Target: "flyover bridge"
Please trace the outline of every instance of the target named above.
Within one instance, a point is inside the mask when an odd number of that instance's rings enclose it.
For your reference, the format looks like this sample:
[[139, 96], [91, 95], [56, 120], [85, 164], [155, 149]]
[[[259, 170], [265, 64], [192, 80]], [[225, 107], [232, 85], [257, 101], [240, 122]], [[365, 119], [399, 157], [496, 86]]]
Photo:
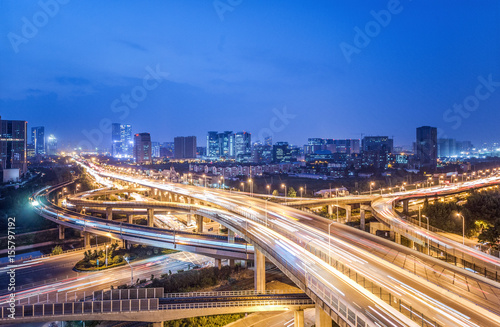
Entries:
[[[207, 209], [206, 215], [233, 230], [253, 244], [256, 249], [257, 276], [259, 271], [259, 262], [266, 257], [274, 263], [314, 300], [316, 304], [333, 318], [349, 325], [412, 325], [416, 324], [433, 326], [448, 325], [473, 326], [478, 322], [484, 325], [499, 323], [495, 312], [482, 311], [482, 307], [476, 307], [472, 310], [469, 303], [447, 292], [445, 296], [440, 289], [412, 275], [408, 275], [390, 263], [386, 263], [362, 249], [358, 243], [347, 244], [313, 227], [308, 226], [307, 222], [316, 220], [317, 216], [311, 215], [265, 201], [250, 198], [233, 193], [187, 186], [180, 186], [112, 173], [99, 172], [104, 176], [169, 192], [180, 194], [215, 204], [227, 210], [225, 213], [216, 212], [211, 208]], [[467, 318], [456, 313], [466, 313]], [[414, 320], [408, 322], [405, 317]], [[427, 303], [432, 303], [430, 309]]]
[[[25, 323], [47, 322], [57, 320], [67, 320], [130, 321], [139, 321], [150, 322], [162, 327], [162, 321], [208, 315], [248, 312], [293, 310], [303, 320], [303, 309], [314, 307], [314, 302], [303, 293], [297, 292], [266, 291], [262, 292], [251, 291], [207, 292], [162, 294], [163, 289], [154, 289], [115, 290], [102, 293], [100, 298], [94, 294], [90, 300], [70, 302], [35, 304], [0, 308], [1, 313], [0, 324]], [[14, 313], [15, 320], [12, 319]]]

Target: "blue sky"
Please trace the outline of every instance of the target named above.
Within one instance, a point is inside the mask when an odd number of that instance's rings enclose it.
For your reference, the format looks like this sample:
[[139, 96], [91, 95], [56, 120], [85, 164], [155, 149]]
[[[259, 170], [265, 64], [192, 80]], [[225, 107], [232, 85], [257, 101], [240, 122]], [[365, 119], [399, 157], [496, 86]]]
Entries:
[[[196, 135], [203, 144], [208, 130], [251, 131], [254, 139], [271, 132], [275, 141], [287, 140], [295, 144], [304, 144], [308, 137], [359, 138], [362, 134], [395, 136], [395, 144], [410, 145], [415, 137], [415, 128], [422, 125], [438, 126], [443, 136], [480, 143], [498, 141], [500, 98], [500, 2], [496, 1], [295, 1], [202, 0], [182, 1], [155, 1], [1, 0], [0, 5], [1, 58], [0, 63], [0, 113], [4, 119], [27, 119], [29, 126], [42, 125], [62, 141], [97, 146], [108, 146], [110, 138], [107, 121], [131, 123], [135, 132], [150, 132], [154, 141], [170, 141], [177, 135]], [[122, 97], [135, 92], [136, 99], [126, 115], [116, 109], [124, 104]], [[150, 70], [162, 72], [156, 79], [147, 79], [151, 88], [144, 93], [143, 83]], [[357, 46], [357, 50], [346, 56], [341, 50]], [[355, 38], [360, 29], [365, 37]]]

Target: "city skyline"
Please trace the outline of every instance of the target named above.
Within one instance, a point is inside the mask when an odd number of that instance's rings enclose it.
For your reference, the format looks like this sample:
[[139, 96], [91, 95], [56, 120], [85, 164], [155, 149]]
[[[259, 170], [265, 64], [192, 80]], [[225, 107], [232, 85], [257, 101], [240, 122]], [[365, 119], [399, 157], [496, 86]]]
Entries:
[[[178, 135], [193, 135], [202, 140], [208, 130], [251, 130], [256, 140], [271, 129], [274, 140], [302, 144], [309, 137], [348, 139], [361, 138], [361, 134], [394, 136], [397, 145], [411, 145], [415, 127], [424, 125], [437, 126], [439, 137], [471, 140], [475, 144], [497, 142], [492, 132], [499, 121], [490, 115], [500, 106], [500, 94], [497, 90], [500, 79], [500, 39], [494, 32], [500, 23], [498, 7], [494, 1], [483, 2], [481, 8], [470, 2], [460, 5], [400, 2], [385, 23], [381, 14], [388, 12], [388, 2], [358, 4], [322, 2], [304, 7], [297, 2], [269, 4], [243, 3], [221, 13], [210, 3], [198, 2], [180, 5], [152, 2], [154, 6], [147, 7], [132, 3], [113, 6], [98, 3], [60, 4], [56, 14], [29, 35], [28, 27], [34, 15], [44, 10], [35, 0], [21, 3], [3, 1], [2, 6], [4, 40], [1, 44], [4, 54], [0, 79], [0, 111], [11, 119], [29, 119], [30, 126], [44, 126], [60, 139], [68, 142], [107, 146], [111, 132], [108, 123], [134, 124], [134, 132], [150, 132], [154, 140], [171, 140]], [[370, 32], [367, 38], [365, 28], [379, 21], [379, 33]], [[150, 85], [146, 94], [140, 90], [146, 75]], [[106, 15], [113, 11], [115, 19], [108, 21]], [[364, 40], [366, 47], [352, 48]], [[200, 25], [190, 24], [196, 18]]]

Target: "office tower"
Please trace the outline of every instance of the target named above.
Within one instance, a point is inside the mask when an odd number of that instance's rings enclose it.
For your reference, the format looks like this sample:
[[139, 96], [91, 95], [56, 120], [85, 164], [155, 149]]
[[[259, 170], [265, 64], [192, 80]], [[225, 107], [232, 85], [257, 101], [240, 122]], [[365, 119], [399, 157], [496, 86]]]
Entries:
[[264, 141], [264, 145], [270, 147], [272, 147], [273, 143], [272, 140], [272, 136], [267, 136], [269, 137], [265, 137]]
[[134, 149], [134, 144], [132, 134], [132, 126], [128, 124], [112, 123], [112, 153], [113, 157], [118, 158], [132, 158]]
[[28, 159], [33, 158], [36, 156], [34, 144], [30, 143], [31, 144], [27, 144], [27, 150], [26, 154]]
[[187, 159], [196, 158], [197, 149], [196, 138], [195, 136], [190, 136], [186, 137], [174, 137], [174, 158], [179, 159]]
[[391, 139], [387, 136], [367, 136], [362, 139], [362, 145], [363, 151], [375, 151], [387, 153], [392, 153], [393, 147], [393, 139]]
[[57, 139], [54, 135], [50, 134], [47, 139], [47, 141], [46, 154], [49, 155], [53, 156], [57, 155]]
[[211, 158], [215, 158], [219, 156], [219, 143], [218, 132], [214, 131], [209, 131], [207, 137], [207, 157]]
[[141, 133], [135, 134], [134, 141], [134, 156], [136, 163], [143, 164], [148, 164], [152, 162], [152, 157], [151, 138], [149, 133]]
[[291, 160], [291, 156], [288, 142], [277, 142], [273, 147], [273, 162], [279, 163], [282, 162], [290, 162]]
[[231, 131], [226, 131], [218, 134], [219, 148], [218, 152], [219, 157], [228, 158], [230, 157], [231, 153], [231, 146], [230, 148], [231, 142], [231, 137], [234, 133]]
[[415, 153], [418, 165], [420, 169], [424, 170], [435, 171], [437, 166], [437, 128], [428, 126], [423, 126], [416, 129], [416, 153]]
[[2, 120], [0, 115], [0, 168], [3, 178], [3, 182], [7, 182], [15, 180], [26, 173], [27, 169], [26, 151], [27, 145], [27, 121], [7, 120]]
[[35, 155], [44, 155], [45, 153], [45, 144], [44, 129], [43, 125], [38, 127], [32, 127], [31, 130], [32, 144], [34, 144], [35, 151]]
[[236, 159], [251, 155], [251, 133], [243, 132], [239, 132], [234, 135], [234, 156]]
[[160, 157], [163, 158], [173, 158], [174, 156], [174, 142], [163, 142], [160, 147]]
[[455, 156], [459, 154], [461, 152], [460, 151], [457, 147], [457, 143], [455, 139], [450, 139], [446, 138], [448, 139], [438, 139], [438, 157], [442, 158]]
[[158, 142], [153, 142], [151, 143], [152, 153], [152, 158], [160, 158], [160, 143]]

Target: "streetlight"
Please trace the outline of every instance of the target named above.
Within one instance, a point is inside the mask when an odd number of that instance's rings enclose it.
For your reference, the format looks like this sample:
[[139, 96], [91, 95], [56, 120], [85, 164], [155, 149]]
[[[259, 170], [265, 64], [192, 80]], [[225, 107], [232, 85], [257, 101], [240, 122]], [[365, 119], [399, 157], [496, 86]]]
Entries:
[[204, 179], [204, 186], [206, 189], [206, 176], [204, 173], [202, 176]]
[[300, 187], [299, 189], [301, 194], [301, 199], [303, 196], [303, 187]]
[[131, 287], [133, 284], [133, 268], [130, 264], [129, 262], [129, 258], [128, 257], [124, 257], [125, 260], [130, 267], [131, 269]]
[[105, 252], [106, 250], [105, 254], [106, 252], [105, 263], [106, 268], [108, 264], [108, 249], [109, 245], [106, 245], [106, 249]]
[[253, 181], [254, 180], [250, 179], [248, 181], [250, 184], [250, 195], [253, 196]]
[[244, 192], [244, 182], [240, 182], [242, 183], [240, 184], [242, 187], [242, 192]]
[[285, 184], [282, 184], [281, 187], [284, 188], [285, 192], [285, 204], [287, 201], [287, 189]]
[[332, 220], [332, 224], [331, 222], [328, 227], [329, 239], [328, 238], [329, 244], [328, 248], [329, 252], [328, 252], [329, 254], [329, 265], [331, 265], [331, 233], [330, 229], [331, 227], [334, 223]]
[[419, 227], [421, 227], [421, 211], [422, 205], [420, 205], [419, 208]]
[[374, 182], [371, 182], [370, 185], [370, 197], [372, 194], [372, 189], [374, 185]]
[[465, 245], [465, 220], [464, 216], [460, 213], [457, 213], [457, 216], [462, 217], [463, 227], [463, 245]]
[[[427, 254], [430, 255], [430, 244], [429, 237], [428, 234], [426, 238], [427, 238], [428, 249]], [[421, 216], [427, 219], [427, 229], [429, 233], [429, 217], [428, 217], [424, 215]]]
[[270, 196], [270, 187], [269, 183], [266, 187], [268, 189], [268, 193]]

